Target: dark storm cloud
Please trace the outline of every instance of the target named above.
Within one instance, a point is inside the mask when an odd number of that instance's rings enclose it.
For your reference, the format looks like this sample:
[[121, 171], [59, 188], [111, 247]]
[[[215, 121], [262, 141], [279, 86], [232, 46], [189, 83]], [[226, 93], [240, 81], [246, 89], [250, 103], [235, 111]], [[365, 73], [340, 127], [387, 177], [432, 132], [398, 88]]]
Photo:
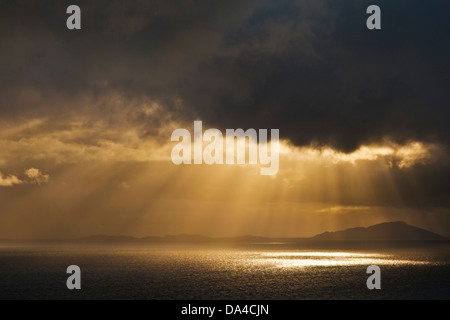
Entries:
[[[315, 7], [311, 2], [303, 1], [298, 6], [289, 2], [276, 2], [258, 9], [239, 29], [228, 33], [227, 54], [217, 55], [201, 65], [194, 79], [200, 79], [200, 85], [187, 79], [185, 92], [190, 105], [194, 105], [203, 117], [207, 116], [225, 126], [262, 127], [279, 127], [283, 135], [288, 137], [298, 144], [307, 144], [312, 141], [321, 144], [329, 144], [343, 151], [352, 151], [361, 144], [377, 140], [386, 135], [402, 142], [408, 139], [428, 140], [437, 138], [448, 142], [448, 82], [449, 67], [448, 60], [449, 46], [447, 36], [449, 23], [444, 14], [450, 6], [412, 1], [394, 1], [380, 3], [383, 14], [383, 29], [379, 31], [368, 31], [365, 27], [365, 1], [341, 1], [319, 2]], [[277, 28], [284, 29], [285, 33], [276, 33]]]
[[[447, 17], [450, 6], [446, 1], [398, 1], [321, 0], [286, 1], [36, 1], [0, 2], [0, 35], [2, 40], [0, 72], [0, 112], [3, 117], [42, 110], [52, 113], [67, 111], [62, 101], [88, 95], [101, 99], [114, 91], [132, 99], [143, 97], [158, 102], [175, 116], [188, 121], [201, 118], [208, 126], [224, 128], [279, 128], [281, 135], [299, 145], [311, 144], [328, 145], [347, 152], [365, 143], [376, 142], [386, 137], [402, 142], [409, 140], [434, 141], [447, 145], [449, 141], [449, 46], [448, 35], [450, 22]], [[78, 4], [82, 10], [82, 31], [68, 31], [65, 27], [66, 9], [69, 4]], [[366, 7], [376, 3], [382, 8], [382, 30], [370, 31], [366, 28]], [[133, 115], [131, 121], [154, 124], [154, 120]]]

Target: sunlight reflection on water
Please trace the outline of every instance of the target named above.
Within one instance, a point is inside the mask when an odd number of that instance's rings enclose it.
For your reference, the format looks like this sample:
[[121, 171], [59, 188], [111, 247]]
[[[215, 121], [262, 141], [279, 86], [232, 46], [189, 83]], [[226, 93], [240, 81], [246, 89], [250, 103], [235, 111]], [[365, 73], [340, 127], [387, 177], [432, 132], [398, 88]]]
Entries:
[[255, 253], [255, 261], [260, 264], [266, 265], [270, 265], [274, 267], [285, 268], [290, 268], [326, 266], [341, 266], [364, 265], [397, 265], [412, 264], [417, 265], [428, 264], [429, 262], [423, 261], [407, 260], [393, 259], [393, 256], [385, 254], [375, 253], [334, 252], [307, 252], [271, 252]]

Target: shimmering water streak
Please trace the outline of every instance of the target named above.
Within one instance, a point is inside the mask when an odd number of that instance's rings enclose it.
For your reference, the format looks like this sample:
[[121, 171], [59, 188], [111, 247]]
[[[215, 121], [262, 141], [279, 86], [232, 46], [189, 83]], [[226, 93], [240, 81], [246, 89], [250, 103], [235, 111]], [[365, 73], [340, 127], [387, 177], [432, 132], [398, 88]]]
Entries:
[[283, 268], [289, 268], [339, 266], [366, 265], [403, 265], [407, 264], [416, 265], [421, 265], [430, 264], [431, 262], [426, 261], [406, 260], [396, 259], [391, 255], [376, 253], [337, 252], [325, 252], [304, 251], [300, 252], [256, 252], [254, 256], [255, 262], [268, 266]]

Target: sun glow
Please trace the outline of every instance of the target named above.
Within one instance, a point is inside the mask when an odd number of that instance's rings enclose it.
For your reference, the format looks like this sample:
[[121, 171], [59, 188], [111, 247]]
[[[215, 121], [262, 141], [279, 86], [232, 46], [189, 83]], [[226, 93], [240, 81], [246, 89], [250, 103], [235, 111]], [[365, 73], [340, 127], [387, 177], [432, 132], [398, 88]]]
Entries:
[[[49, 233], [47, 225], [67, 222], [67, 230], [73, 230], [73, 236], [81, 236], [75, 230], [83, 230], [82, 236], [101, 233], [112, 234], [131, 234], [139, 236], [185, 233], [224, 236], [252, 235], [306, 237], [322, 232], [383, 222], [388, 216], [396, 220], [404, 220], [417, 223], [410, 209], [404, 208], [398, 188], [399, 181], [393, 170], [407, 171], [419, 164], [430, 163], [439, 157], [439, 146], [417, 142], [400, 145], [389, 142], [377, 145], [362, 146], [349, 155], [329, 148], [297, 147], [282, 138], [279, 142], [279, 170], [275, 176], [260, 176], [261, 164], [175, 166], [171, 161], [170, 156], [173, 145], [169, 138], [175, 124], [159, 129], [157, 136], [147, 136], [137, 128], [121, 123], [113, 127], [104, 121], [67, 120], [55, 125], [47, 119], [30, 120], [3, 123], [0, 133], [1, 188], [11, 190], [30, 190], [29, 201], [23, 202], [21, 197], [8, 197], [8, 193], [0, 194], [0, 201], [7, 203], [0, 231], [14, 235], [16, 226], [24, 219], [37, 222], [28, 229], [22, 226], [24, 236]], [[42, 183], [17, 183], [29, 180], [22, 168], [36, 168], [46, 177]], [[256, 143], [247, 138], [244, 163], [248, 162], [248, 148]], [[65, 236], [69, 232], [59, 227], [54, 234]], [[33, 214], [37, 209], [43, 214], [38, 220]], [[77, 216], [76, 222], [65, 217]], [[414, 187], [419, 190], [422, 186], [418, 183]]]
[[427, 144], [420, 142], [411, 142], [404, 145], [400, 145], [386, 140], [385, 145], [364, 145], [351, 153], [345, 153], [337, 151], [328, 147], [319, 148], [309, 147], [297, 147], [293, 146], [286, 141], [282, 141], [280, 147], [280, 153], [286, 155], [287, 158], [302, 161], [319, 161], [332, 164], [336, 164], [342, 162], [347, 162], [355, 165], [357, 161], [365, 160], [372, 161], [383, 159], [391, 166], [396, 165], [401, 168], [407, 168], [418, 163], [424, 163], [432, 161], [434, 155], [438, 153], [439, 147], [433, 144]]

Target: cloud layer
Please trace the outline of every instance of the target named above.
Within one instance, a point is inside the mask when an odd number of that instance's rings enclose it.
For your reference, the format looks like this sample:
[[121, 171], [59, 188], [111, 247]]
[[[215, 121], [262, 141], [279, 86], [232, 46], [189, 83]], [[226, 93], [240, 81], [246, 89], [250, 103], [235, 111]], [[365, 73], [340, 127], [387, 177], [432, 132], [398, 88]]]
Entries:
[[25, 176], [22, 180], [15, 175], [7, 175], [9, 176], [3, 175], [0, 171], [0, 187], [11, 187], [15, 185], [28, 184], [34, 184], [41, 185], [47, 183], [49, 180], [50, 176], [42, 173], [39, 169], [33, 168], [29, 168], [24, 173]]
[[23, 183], [18, 177], [13, 175], [5, 176], [1, 173], [0, 174], [0, 187], [11, 187], [11, 186]]
[[[45, 112], [53, 116], [78, 111], [104, 114], [110, 112], [108, 96], [118, 94], [131, 100], [141, 98], [156, 102], [167, 111], [172, 119], [190, 121], [198, 118], [213, 127], [226, 128], [279, 128], [282, 138], [289, 139], [296, 145], [325, 145], [346, 152], [354, 151], [364, 144], [378, 142], [387, 137], [399, 143], [414, 141], [449, 143], [450, 131], [447, 121], [449, 117], [449, 48], [446, 41], [450, 23], [446, 17], [450, 4], [444, 1], [377, 1], [382, 10], [382, 30], [370, 31], [365, 27], [367, 1], [353, 0], [251, 1], [197, 1], [190, 3], [179, 1], [94, 1], [76, 1], [82, 10], [82, 31], [68, 31], [65, 27], [65, 4], [59, 1], [16, 3], [2, 3], [0, 9], [1, 33], [3, 46], [0, 71], [2, 104], [0, 110], [1, 115], [35, 114]], [[128, 121], [142, 126], [147, 134], [168, 120], [130, 107]], [[86, 96], [98, 101], [96, 110], [87, 110], [83, 102]]]

